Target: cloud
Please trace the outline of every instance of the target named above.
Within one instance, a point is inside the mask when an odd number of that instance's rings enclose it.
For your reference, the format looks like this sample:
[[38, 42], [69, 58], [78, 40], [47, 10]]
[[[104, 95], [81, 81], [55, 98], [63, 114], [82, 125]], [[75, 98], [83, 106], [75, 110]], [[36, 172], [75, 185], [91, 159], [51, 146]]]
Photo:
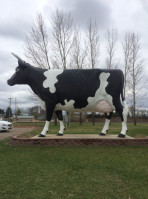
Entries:
[[11, 20], [11, 19], [6, 22], [8, 23], [4, 22], [1, 22], [0, 27], [0, 36], [5, 37], [9, 37], [14, 38], [20, 40], [24, 40], [27, 28], [29, 30], [31, 26], [30, 22], [29, 21], [25, 19], [23, 19]]
[[143, 7], [147, 13], [148, 11], [148, 1], [146, 0], [141, 0], [141, 2], [143, 6]]
[[[59, 4], [57, 7], [57, 8], [62, 9], [66, 12], [70, 12], [72, 15], [74, 19], [74, 22], [79, 25], [84, 27], [90, 18], [93, 20], [97, 20], [96, 21], [100, 29], [104, 29], [104, 28], [108, 27], [109, 24], [111, 19], [109, 6], [108, 6], [100, 1], [98, 0], [71, 0], [73, 1], [65, 0], [60, 0]], [[46, 13], [48, 9], [46, 7]], [[49, 5], [48, 6], [49, 8]]]
[[42, 8], [44, 0], [43, 2], [39, 0], [31, 0], [33, 1], [28, 0], [22, 1], [17, 0], [9, 1], [11, 0], [6, 0], [2, 2], [0, 8], [0, 22], [1, 20], [0, 27], [0, 36], [14, 38], [20, 40], [18, 39], [23, 39], [25, 38], [24, 35], [30, 28], [33, 22], [33, 20], [38, 10]]
[[104, 28], [108, 27], [110, 20], [110, 12], [109, 7], [108, 7], [102, 3], [96, 0], [80, 0], [82, 1], [76, 0], [74, 8], [72, 12], [75, 19], [78, 24], [80, 23], [81, 24], [85, 26], [85, 25], [91, 17], [92, 20], [96, 20], [97, 23], [100, 28]]

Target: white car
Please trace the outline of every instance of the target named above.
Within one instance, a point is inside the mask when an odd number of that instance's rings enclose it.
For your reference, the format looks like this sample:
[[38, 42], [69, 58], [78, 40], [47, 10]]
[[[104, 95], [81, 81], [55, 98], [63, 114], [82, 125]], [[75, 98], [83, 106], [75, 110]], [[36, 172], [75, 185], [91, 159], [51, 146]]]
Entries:
[[12, 123], [5, 121], [1, 120], [0, 123], [0, 131], [9, 131], [7, 130], [12, 129]]

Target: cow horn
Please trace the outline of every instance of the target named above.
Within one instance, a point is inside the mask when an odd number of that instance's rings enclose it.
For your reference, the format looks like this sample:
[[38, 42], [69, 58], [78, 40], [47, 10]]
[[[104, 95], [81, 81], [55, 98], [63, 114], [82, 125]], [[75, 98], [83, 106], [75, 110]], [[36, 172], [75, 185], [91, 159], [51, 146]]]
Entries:
[[12, 52], [11, 52], [13, 56], [15, 56], [19, 61], [23, 61], [22, 60], [19, 56]]

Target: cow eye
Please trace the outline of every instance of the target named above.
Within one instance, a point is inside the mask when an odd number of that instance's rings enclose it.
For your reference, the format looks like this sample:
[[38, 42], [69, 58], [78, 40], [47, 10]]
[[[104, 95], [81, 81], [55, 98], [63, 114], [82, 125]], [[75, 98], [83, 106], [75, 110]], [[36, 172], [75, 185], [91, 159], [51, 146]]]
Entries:
[[17, 68], [16, 71], [17, 72], [20, 70]]

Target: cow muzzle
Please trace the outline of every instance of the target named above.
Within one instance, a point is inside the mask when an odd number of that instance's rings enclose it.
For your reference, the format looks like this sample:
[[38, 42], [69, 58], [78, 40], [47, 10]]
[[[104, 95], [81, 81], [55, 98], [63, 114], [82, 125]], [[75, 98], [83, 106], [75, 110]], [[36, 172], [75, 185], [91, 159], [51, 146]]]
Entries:
[[16, 85], [15, 84], [10, 78], [8, 81], [7, 79], [7, 84], [10, 86]]

